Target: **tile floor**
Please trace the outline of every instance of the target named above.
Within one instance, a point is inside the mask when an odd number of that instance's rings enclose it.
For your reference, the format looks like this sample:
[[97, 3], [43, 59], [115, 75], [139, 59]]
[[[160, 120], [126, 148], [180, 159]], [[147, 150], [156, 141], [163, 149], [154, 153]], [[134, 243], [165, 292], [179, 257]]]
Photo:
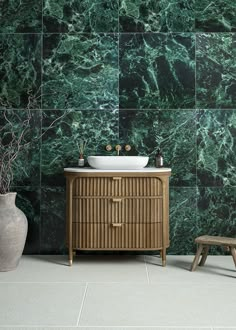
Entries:
[[151, 256], [80, 256], [76, 258], [72, 267], [67, 267], [67, 258], [63, 256], [23, 256], [19, 267], [13, 272], [0, 273], [0, 329], [22, 329], [47, 330], [51, 329], [66, 330], [72, 329], [91, 330], [100, 329], [122, 330], [155, 329], [164, 330], [181, 329], [190, 330], [194, 329], [217, 330], [236, 329], [236, 272], [232, 258], [228, 256], [209, 256], [204, 267], [198, 267], [195, 272], [188, 272], [194, 256], [167, 256], [167, 266], [163, 268], [159, 257]]

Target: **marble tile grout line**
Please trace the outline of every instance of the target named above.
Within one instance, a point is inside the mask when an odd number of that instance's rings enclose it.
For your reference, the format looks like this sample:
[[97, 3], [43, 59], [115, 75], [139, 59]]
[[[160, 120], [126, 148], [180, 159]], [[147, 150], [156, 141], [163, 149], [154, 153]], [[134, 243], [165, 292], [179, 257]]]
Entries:
[[119, 95], [120, 87], [120, 23], [119, 16], [120, 6], [118, 3], [118, 27], [117, 32], [118, 30], [117, 39], [117, 43], [118, 48], [117, 50], [118, 62], [117, 60], [118, 68], [118, 101], [118, 142], [120, 138], [120, 112], [119, 114], [120, 108], [120, 93]]
[[41, 115], [40, 135], [41, 135], [39, 142], [40, 146], [39, 163], [39, 189], [40, 193], [39, 200], [40, 205], [39, 212], [39, 245], [38, 250], [39, 248], [39, 253], [41, 253], [42, 241], [42, 234], [41, 236], [42, 230], [42, 223], [41, 219], [42, 207], [42, 173], [41, 169], [42, 161], [42, 142], [43, 118], [43, 45], [44, 41], [43, 34], [43, 13], [44, 1], [42, 1], [41, 6], [42, 13], [41, 14], [41, 63], [41, 83], [40, 87], [41, 99], [41, 110], [40, 108], [41, 114]]
[[[142, 109], [138, 111], [164, 111], [162, 112], [169, 111], [181, 111], [179, 110], [189, 111], [200, 110], [198, 107], [198, 109], [187, 107], [189, 108], [167, 108], [169, 109], [162, 108], [158, 108]], [[66, 109], [60, 108], [55, 109], [51, 108], [42, 108], [43, 111], [54, 111], [52, 110], [64, 111], [68, 110], [75, 111], [97, 111], [97, 109], [95, 108], [90, 108], [86, 109], [82, 108], [76, 108], [78, 107], [74, 108], [64, 108]], [[135, 108], [122, 108], [119, 110], [124, 111], [136, 111], [139, 109]], [[113, 108], [100, 109], [99, 112], [104, 111], [109, 111], [114, 110], [114, 106]], [[235, 111], [235, 109], [231, 108], [224, 108], [224, 111]], [[11, 110], [17, 111], [21, 110], [25, 110], [21, 108], [11, 108]], [[208, 108], [202, 110], [207, 110], [216, 111], [216, 109], [206, 109]], [[37, 111], [42, 110], [40, 109], [31, 109]]]
[[[197, 182], [198, 184], [198, 179], [197, 175], [198, 173], [197, 168], [198, 154], [197, 137], [198, 131], [197, 133], [198, 125], [198, 118], [197, 99], [197, 35], [195, 31], [194, 35], [195, 41], [195, 121], [194, 119], [195, 125], [195, 144], [196, 148], [195, 163], [195, 197], [195, 220], [197, 223], [198, 205], [198, 187]], [[196, 18], [195, 20], [195, 25], [196, 23]]]
[[[228, 33], [232, 34], [236, 33], [233, 31], [229, 32], [223, 31], [208, 31], [210, 32], [204, 31], [191, 31], [185, 32], [187, 31], [163, 32], [157, 31], [149, 32], [151, 31], [137, 32], [139, 31], [131, 32], [125, 32], [123, 31], [120, 33], [125, 34], [176, 34], [176, 35], [185, 33], [188, 34], [224, 34]], [[99, 35], [110, 34], [116, 34], [119, 32], [86, 32], [82, 31], [72, 32], [49, 32], [45, 31], [44, 33], [47, 34], [57, 34], [61, 35], [66, 34], [73, 35], [92, 34], [94, 33]], [[43, 32], [0, 32], [0, 35], [8, 34], [9, 35], [15, 34], [19, 35], [20, 34], [24, 35], [28, 34], [35, 35], [40, 34]]]
[[[195, 121], [195, 143], [196, 147], [195, 170], [195, 183], [197, 189], [197, 180], [198, 182], [197, 175], [197, 163], [198, 157], [197, 140], [197, 136], [198, 118], [197, 101], [197, 37], [196, 33], [194, 33], [195, 43], [195, 109], [194, 114], [195, 118], [194, 123]], [[196, 199], [196, 217], [197, 215], [197, 197]]]
[[85, 302], [88, 287], [88, 283], [86, 281], [86, 284], [82, 300], [80, 309], [79, 314], [77, 320], [76, 326], [78, 326], [80, 321], [81, 316], [84, 304], [84, 300]]

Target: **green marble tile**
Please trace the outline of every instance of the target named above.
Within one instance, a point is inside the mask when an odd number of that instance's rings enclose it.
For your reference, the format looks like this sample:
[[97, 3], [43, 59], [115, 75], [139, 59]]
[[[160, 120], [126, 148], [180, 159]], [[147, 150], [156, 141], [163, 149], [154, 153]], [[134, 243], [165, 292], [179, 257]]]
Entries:
[[43, 98], [43, 109], [66, 109], [70, 108], [83, 109], [113, 109], [118, 107], [118, 54], [117, 37], [113, 34], [80, 34], [76, 35], [62, 34], [45, 34], [44, 39]]
[[[88, 155], [98, 155], [107, 154], [104, 147], [108, 144], [115, 145], [118, 141], [118, 111], [93, 111], [89, 110], [65, 112], [52, 110], [53, 111], [45, 111], [43, 121], [43, 129], [45, 133], [43, 136], [42, 147], [42, 165], [41, 169], [42, 173], [42, 181], [43, 185], [58, 186], [63, 186], [65, 181], [63, 173], [64, 167], [77, 166], [79, 157], [78, 144], [81, 140], [87, 141], [87, 144], [85, 152], [85, 160]], [[56, 120], [57, 120], [51, 129], [48, 129], [49, 125]]]
[[41, 79], [41, 39], [40, 35], [32, 34], [0, 34], [0, 108], [9, 108], [20, 109], [25, 108], [38, 109], [40, 106], [40, 100], [41, 91], [40, 93]]
[[[235, 215], [236, 205], [236, 191], [235, 187], [219, 187], [215, 188], [199, 188], [198, 205], [198, 225], [200, 230], [199, 235], [204, 235], [202, 234], [210, 235], [232, 237], [236, 237], [236, 219]], [[211, 251], [213, 253], [218, 253], [222, 254], [222, 248], [212, 248]]]
[[24, 254], [38, 254], [40, 251], [40, 189], [37, 187], [17, 187], [13, 190], [17, 192], [16, 203], [17, 207], [19, 207], [25, 214], [27, 218], [28, 224], [28, 230], [26, 242], [24, 250]]
[[196, 27], [196, 31], [217, 32], [225, 32], [236, 31], [236, 6], [234, 0], [217, 0], [213, 1], [205, 0], [198, 0], [195, 5]]
[[188, 32], [194, 30], [194, 6], [195, 0], [172, 0], [171, 2], [168, 0], [120, 0], [120, 31], [125, 32]]
[[42, 32], [42, 0], [0, 0], [0, 33], [31, 33]]
[[200, 34], [197, 34], [196, 45], [196, 66], [197, 64], [196, 87], [197, 105], [199, 108], [212, 109], [231, 109], [236, 108], [236, 64], [235, 60], [236, 52], [236, 35], [232, 33], [204, 33]]
[[124, 109], [177, 109], [179, 108], [186, 109], [195, 107], [195, 39], [194, 35], [189, 33], [175, 34], [168, 34], [159, 33], [155, 34], [121, 34], [120, 41], [120, 107]]
[[191, 187], [187, 188], [181, 187], [182, 188], [175, 187], [171, 187], [170, 192], [170, 210], [169, 214], [170, 220], [170, 246], [168, 250], [168, 254], [173, 254], [177, 255], [186, 254], [194, 254], [196, 251], [196, 245], [193, 240], [199, 235], [200, 229], [197, 222], [197, 193], [196, 188]]
[[13, 190], [13, 186], [39, 186], [40, 182], [40, 141], [41, 119], [41, 111], [30, 111], [30, 116], [27, 110], [0, 110], [0, 132], [3, 146], [0, 150], [0, 159], [3, 159], [3, 155], [8, 151], [12, 151], [11, 155], [15, 154], [18, 149], [17, 141], [19, 141], [21, 135], [24, 131], [24, 138], [21, 140], [20, 147], [17, 158], [12, 163], [13, 180], [11, 185]]
[[44, 0], [44, 9], [43, 14], [44, 28], [46, 32], [114, 32], [118, 31], [118, 0]]
[[46, 187], [42, 188], [41, 195], [41, 235], [40, 254], [51, 254], [66, 253], [66, 198], [65, 187]]
[[198, 128], [197, 139], [198, 151], [197, 168], [198, 186], [236, 186], [236, 173], [235, 169], [236, 161], [236, 110], [200, 110], [198, 116]]
[[196, 185], [196, 136], [195, 111], [188, 110], [168, 110], [160, 111], [156, 110], [144, 111], [121, 110], [119, 116], [119, 129], [120, 141], [125, 144], [129, 144], [133, 147], [129, 153], [131, 155], [148, 155], [150, 158], [148, 166], [155, 166], [155, 153], [160, 146], [163, 151], [164, 161], [164, 166], [172, 168], [172, 175], [170, 181], [171, 185], [176, 186], [191, 186]]

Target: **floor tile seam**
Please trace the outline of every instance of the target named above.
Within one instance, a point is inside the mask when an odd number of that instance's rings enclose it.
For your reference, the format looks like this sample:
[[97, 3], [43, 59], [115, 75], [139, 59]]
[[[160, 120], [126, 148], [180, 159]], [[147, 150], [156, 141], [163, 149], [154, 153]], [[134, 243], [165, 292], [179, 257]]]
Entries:
[[39, 281], [34, 281], [30, 282], [24, 281], [26, 282], [22, 281], [7, 281], [1, 282], [1, 279], [0, 281], [0, 285], [3, 284], [79, 284], [84, 285], [88, 282], [87, 281], [81, 282], [75, 282], [77, 281], [73, 282], [71, 281], [65, 282], [61, 281], [63, 282], [47, 281], [43, 282]]
[[76, 326], [72, 325], [0, 325], [0, 329], [3, 328], [11, 328], [9, 329], [16, 328], [27, 328], [31, 329], [36, 328], [40, 328], [44, 329], [45, 327], [48, 328], [56, 329], [61, 328], [73, 328], [77, 329], [84, 328], [99, 328], [103, 329], [118, 328], [130, 328], [130, 329], [134, 328], [147, 329], [145, 328], [152, 329], [183, 329], [190, 330], [194, 329], [199, 330], [199, 329], [206, 330], [218, 330], [223, 329], [221, 330], [230, 329], [235, 329], [235, 327], [217, 327], [213, 328], [209, 326], [158, 326], [144, 326], [146, 325], [138, 326], [133, 326], [127, 325], [129, 326], [123, 325], [119, 326], [115, 325], [104, 326], [94, 325], [91, 326], [87, 325], [86, 326], [80, 325]]
[[144, 256], [145, 268], [146, 269], [147, 283], [150, 284], [150, 280], [149, 276], [147, 263], [146, 260], [146, 256]]
[[[157, 285], [161, 284], [162, 285], [164, 284], [169, 285], [182, 284], [184, 283], [194, 285], [203, 286], [202, 282], [200, 282], [204, 279], [202, 277], [198, 282], [194, 282], [191, 279], [187, 280], [186, 279], [178, 281], [161, 281], [160, 279], [156, 280], [149, 280], [149, 282], [146, 280], [138, 282], [130, 281], [118, 281], [114, 282], [110, 281], [97, 281], [71, 282], [73, 281], [65, 282], [52, 282], [54, 281], [48, 282], [23, 282], [7, 281], [1, 282], [0, 280], [0, 285], [5, 284], [51, 284], [79, 284], [83, 285], [88, 284], [100, 284], [102, 285], [107, 284], [111, 285], [112, 284], [117, 284], [128, 285], [126, 284], [138, 285], [142, 284], [143, 285]], [[229, 282], [225, 282], [222, 284], [222, 279], [216, 280], [212, 280], [212, 282], [205, 285], [208, 287], [214, 287], [215, 285], [219, 285], [220, 282], [222, 285], [232, 285], [232, 281], [236, 281], [234, 277], [227, 281]]]
[[[197, 279], [198, 282], [195, 282], [193, 283], [193, 279], [190, 279], [188, 280], [185, 278], [181, 280], [175, 280], [170, 282], [170, 280], [164, 280], [162, 281], [159, 277], [158, 281], [150, 280], [150, 284], [166, 284], [171, 285], [178, 284], [182, 284], [187, 282], [188, 284], [195, 284], [200, 286], [204, 286], [204, 282], [203, 284], [202, 281], [203, 280], [207, 278], [204, 275], [200, 277], [202, 278]], [[126, 282], [122, 282], [116, 281], [112, 282], [106, 281], [105, 282], [101, 281], [87, 281], [87, 283], [92, 284], [134, 284], [134, 286], [137, 284], [142, 284], [144, 285], [148, 283], [143, 281], [137, 282], [132, 281]], [[231, 285], [235, 278], [233, 277], [227, 280], [229, 282], [226, 282], [222, 283], [222, 277], [219, 277], [219, 279], [211, 279], [211, 283], [209, 283], [205, 284], [208, 287], [214, 287], [214, 286], [219, 284], [220, 281], [221, 285]], [[210, 277], [206, 279], [210, 279]]]
[[85, 287], [83, 296], [80, 309], [79, 314], [77, 318], [77, 321], [76, 326], [78, 326], [81, 318], [83, 308], [87, 293], [88, 287], [89, 284], [87, 282]]
[[[89, 281], [84, 281], [80, 282], [74, 281], [60, 281], [62, 282], [48, 281], [43, 282], [35, 281], [31, 282], [17, 281], [1, 281], [0, 279], [0, 285], [3, 284], [78, 284], [85, 285], [86, 283], [91, 284], [135, 284], [139, 285], [142, 284], [147, 284], [147, 282], [146, 280], [140, 281], [135, 282], [131, 280], [129, 281]], [[170, 283], [168, 282], [167, 282], [165, 283]]]

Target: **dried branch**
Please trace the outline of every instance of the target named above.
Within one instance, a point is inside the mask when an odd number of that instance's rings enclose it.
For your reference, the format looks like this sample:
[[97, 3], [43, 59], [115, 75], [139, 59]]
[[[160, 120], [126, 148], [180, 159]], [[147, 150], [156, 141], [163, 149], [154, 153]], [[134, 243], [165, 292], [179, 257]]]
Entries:
[[[4, 125], [0, 129], [0, 194], [4, 194], [10, 191], [10, 186], [13, 180], [14, 174], [13, 170], [16, 159], [24, 152], [28, 150], [29, 145], [38, 141], [39, 141], [46, 132], [55, 126], [56, 123], [73, 110], [63, 111], [61, 116], [52, 121], [45, 131], [38, 136], [33, 136], [33, 140], [29, 141], [28, 136], [31, 130], [31, 121], [33, 117], [32, 112], [37, 100], [40, 96], [35, 97], [30, 94], [31, 90], [27, 93], [29, 94], [27, 107], [25, 111], [25, 119], [18, 115], [18, 111], [11, 110], [11, 106], [8, 102], [4, 101], [0, 98], [0, 108], [3, 109], [2, 114], [2, 120], [4, 121]], [[17, 130], [10, 118], [11, 115], [14, 115], [15, 119], [20, 123], [20, 129]]]

